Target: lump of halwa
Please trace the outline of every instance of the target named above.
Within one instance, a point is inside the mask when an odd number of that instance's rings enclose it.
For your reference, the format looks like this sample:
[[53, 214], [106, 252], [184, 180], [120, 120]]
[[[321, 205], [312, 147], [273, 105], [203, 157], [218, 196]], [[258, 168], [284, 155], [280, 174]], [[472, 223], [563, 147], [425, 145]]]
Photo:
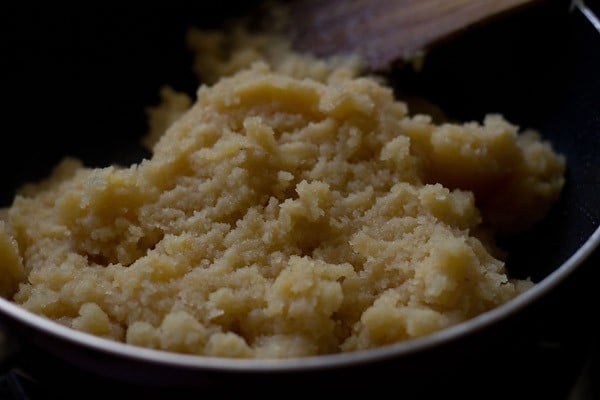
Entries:
[[[509, 279], [503, 262], [492, 255], [493, 243], [476, 233], [484, 222], [498, 230], [520, 229], [535, 222], [557, 197], [563, 184], [564, 160], [534, 133], [521, 133], [499, 115], [489, 115], [483, 123], [434, 125], [426, 115], [409, 116], [405, 104], [394, 99], [391, 89], [371, 78], [354, 76], [323, 64], [294, 55], [271, 67], [261, 55], [249, 50], [233, 61], [241, 66], [232, 68], [211, 86], [202, 85], [190, 110], [188, 98], [164, 90], [165, 107], [151, 109], [155, 131], [146, 143], [154, 143], [152, 157], [129, 167], [85, 168], [78, 162], [67, 158], [45, 183], [27, 186], [2, 215], [0, 226], [0, 290], [26, 309], [73, 328], [136, 345], [185, 353], [229, 357], [281, 358], [324, 354], [370, 348], [422, 336], [465, 320], [503, 304], [532, 285], [531, 281]], [[165, 135], [156, 134], [168, 125]]]

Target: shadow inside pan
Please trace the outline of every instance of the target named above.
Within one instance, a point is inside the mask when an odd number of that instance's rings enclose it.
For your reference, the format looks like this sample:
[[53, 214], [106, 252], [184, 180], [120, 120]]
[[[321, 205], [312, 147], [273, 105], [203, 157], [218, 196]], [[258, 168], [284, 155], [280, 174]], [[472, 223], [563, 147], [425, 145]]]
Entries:
[[507, 265], [513, 277], [531, 277], [537, 283], [567, 260], [590, 236], [600, 225], [600, 96], [600, 52], [594, 50], [600, 47], [600, 35], [584, 18], [574, 18], [569, 14], [567, 2], [548, 2], [543, 5], [534, 7], [521, 14], [511, 16], [475, 30], [435, 49], [427, 57], [423, 68], [418, 74], [407, 68], [396, 71], [393, 76], [399, 95], [420, 96], [441, 107], [449, 119], [481, 121], [486, 113], [500, 113], [523, 129], [533, 128], [541, 133], [544, 139], [551, 141], [555, 149], [567, 157], [566, 184], [559, 201], [544, 220], [527, 232], [513, 237], [499, 238], [500, 245], [509, 252]]

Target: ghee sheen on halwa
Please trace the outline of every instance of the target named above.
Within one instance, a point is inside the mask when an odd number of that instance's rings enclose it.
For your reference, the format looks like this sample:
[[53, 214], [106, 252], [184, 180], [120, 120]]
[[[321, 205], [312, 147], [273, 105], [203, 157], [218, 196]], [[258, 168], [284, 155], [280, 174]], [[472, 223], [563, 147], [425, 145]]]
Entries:
[[[166, 87], [162, 92], [163, 104], [150, 110], [150, 133], [144, 142], [152, 148], [152, 157], [129, 167], [88, 168], [67, 157], [44, 183], [25, 185], [10, 207], [0, 212], [0, 293], [26, 309], [72, 328], [130, 344], [176, 352], [225, 357], [280, 358], [325, 354], [371, 348], [422, 336], [464, 321], [510, 300], [534, 284], [529, 280], [510, 279], [487, 230], [507, 232], [526, 228], [541, 218], [558, 196], [564, 181], [565, 160], [534, 132], [522, 132], [498, 115], [488, 115], [482, 123], [434, 124], [428, 115], [410, 115], [406, 107], [380, 79], [358, 75], [353, 59], [320, 60], [291, 52], [284, 41], [262, 36], [193, 32], [188, 39], [198, 54], [195, 69], [205, 78], [195, 101]], [[216, 51], [227, 40], [232, 51], [227, 57]]]

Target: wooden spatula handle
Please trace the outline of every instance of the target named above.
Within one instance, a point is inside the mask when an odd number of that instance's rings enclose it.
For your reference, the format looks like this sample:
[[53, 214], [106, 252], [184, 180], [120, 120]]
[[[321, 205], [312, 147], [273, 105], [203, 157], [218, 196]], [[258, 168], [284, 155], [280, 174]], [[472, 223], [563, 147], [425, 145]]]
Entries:
[[363, 56], [369, 66], [375, 69], [382, 68], [397, 59], [408, 59], [417, 52], [447, 37], [492, 17], [532, 2], [535, 0], [294, 0], [290, 2], [291, 12], [291, 33], [295, 47], [301, 50], [308, 50], [320, 56], [344, 52], [354, 52]]

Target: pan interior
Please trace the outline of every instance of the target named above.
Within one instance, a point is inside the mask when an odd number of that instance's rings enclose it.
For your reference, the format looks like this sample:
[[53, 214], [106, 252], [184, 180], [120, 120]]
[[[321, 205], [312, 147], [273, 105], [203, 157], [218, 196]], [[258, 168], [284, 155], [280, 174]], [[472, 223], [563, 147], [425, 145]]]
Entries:
[[[219, 17], [198, 19], [209, 11], [200, 7], [196, 12], [174, 8], [168, 10], [134, 9], [94, 11], [78, 14], [67, 10], [19, 11], [19, 18], [8, 24], [18, 38], [9, 50], [17, 60], [2, 77], [2, 86], [11, 101], [6, 112], [9, 117], [3, 130], [14, 139], [10, 153], [0, 158], [0, 179], [4, 184], [0, 204], [8, 205], [15, 191], [22, 183], [39, 179], [65, 155], [74, 155], [90, 166], [104, 166], [115, 162], [126, 165], [141, 160], [146, 154], [138, 142], [146, 130], [144, 108], [158, 101], [158, 88], [166, 83], [192, 94], [195, 89], [195, 79], [190, 69], [191, 55], [186, 51], [183, 39], [186, 26], [216, 24], [228, 14], [224, 6], [209, 9]], [[600, 102], [600, 53], [589, 50], [598, 47], [600, 36], [568, 13], [564, 5], [553, 4], [544, 7], [543, 14], [528, 12], [463, 35], [430, 52], [421, 71], [417, 73], [406, 68], [393, 71], [390, 77], [400, 96], [421, 96], [440, 106], [450, 118], [460, 120], [481, 119], [487, 112], [499, 112], [522, 127], [536, 129], [567, 157], [567, 183], [561, 198], [545, 220], [529, 231], [517, 237], [501, 238], [501, 246], [509, 252], [508, 267], [513, 277], [528, 277], [539, 283], [553, 272], [587, 241], [600, 224], [600, 111], [597, 106]], [[114, 129], [114, 121], [119, 121], [120, 129]]]

